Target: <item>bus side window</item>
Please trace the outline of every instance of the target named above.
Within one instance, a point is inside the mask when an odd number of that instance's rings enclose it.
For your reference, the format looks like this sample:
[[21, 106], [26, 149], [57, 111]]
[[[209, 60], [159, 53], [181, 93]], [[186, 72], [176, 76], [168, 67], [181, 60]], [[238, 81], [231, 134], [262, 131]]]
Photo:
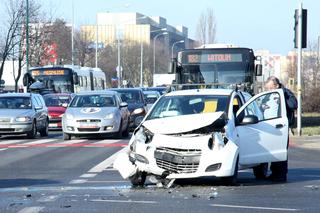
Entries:
[[82, 76], [79, 76], [79, 86], [83, 86], [83, 80]]

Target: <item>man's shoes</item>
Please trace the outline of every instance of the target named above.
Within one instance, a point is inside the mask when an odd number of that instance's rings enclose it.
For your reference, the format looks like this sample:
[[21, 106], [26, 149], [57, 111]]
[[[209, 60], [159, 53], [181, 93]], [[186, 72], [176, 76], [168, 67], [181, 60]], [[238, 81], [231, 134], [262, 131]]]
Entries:
[[271, 174], [271, 175], [267, 177], [267, 180], [269, 180], [273, 182], [280, 182], [278, 183], [282, 182], [286, 182], [287, 180], [287, 176], [285, 175], [275, 175]]

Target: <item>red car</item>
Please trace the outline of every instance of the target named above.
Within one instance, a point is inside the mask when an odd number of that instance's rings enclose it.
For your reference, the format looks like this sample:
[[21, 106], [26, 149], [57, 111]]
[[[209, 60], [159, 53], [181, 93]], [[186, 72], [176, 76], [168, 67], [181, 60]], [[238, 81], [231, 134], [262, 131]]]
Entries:
[[65, 113], [67, 107], [73, 96], [72, 94], [64, 93], [54, 93], [50, 94], [42, 95], [48, 108], [49, 118], [49, 129], [62, 129], [62, 122], [61, 124], [63, 114]]

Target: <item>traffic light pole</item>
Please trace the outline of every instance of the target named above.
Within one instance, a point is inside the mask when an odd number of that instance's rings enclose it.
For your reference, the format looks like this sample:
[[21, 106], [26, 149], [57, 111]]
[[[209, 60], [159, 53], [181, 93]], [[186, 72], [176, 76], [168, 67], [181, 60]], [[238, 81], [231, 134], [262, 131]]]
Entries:
[[301, 106], [301, 77], [302, 59], [302, 2], [299, 7], [299, 13], [298, 32], [298, 51], [297, 70], [297, 99], [298, 103], [297, 116], [297, 132], [300, 137], [301, 135], [301, 111], [302, 113]]

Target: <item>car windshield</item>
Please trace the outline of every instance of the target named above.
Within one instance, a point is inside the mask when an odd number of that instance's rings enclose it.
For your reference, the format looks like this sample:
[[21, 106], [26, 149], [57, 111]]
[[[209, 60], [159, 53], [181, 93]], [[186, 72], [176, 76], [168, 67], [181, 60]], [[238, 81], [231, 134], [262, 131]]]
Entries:
[[32, 108], [31, 104], [30, 97], [1, 97], [0, 100], [0, 109], [30, 109]]
[[144, 97], [147, 103], [147, 104], [151, 104], [155, 103], [158, 98], [159, 97], [155, 94], [144, 94]]
[[70, 105], [70, 107], [115, 107], [116, 105], [114, 97], [110, 95], [106, 95], [102, 94], [100, 95], [96, 95], [92, 94], [94, 95], [79, 95], [75, 96]]
[[182, 96], [166, 96], [161, 98], [153, 108], [147, 119], [148, 120], [154, 119], [158, 118], [169, 117], [184, 115], [204, 113], [208, 113], [220, 111], [224, 111], [227, 112], [228, 104], [227, 106], [228, 100], [228, 96], [208, 95], [188, 95]]
[[123, 102], [132, 103], [140, 103], [144, 102], [142, 100], [141, 94], [140, 96], [140, 91], [138, 90], [125, 90], [121, 91], [117, 91], [120, 95]]
[[68, 104], [70, 102], [70, 98], [67, 96], [59, 96], [45, 95], [44, 98], [46, 105], [47, 106], [54, 107], [63, 106], [64, 104]]

